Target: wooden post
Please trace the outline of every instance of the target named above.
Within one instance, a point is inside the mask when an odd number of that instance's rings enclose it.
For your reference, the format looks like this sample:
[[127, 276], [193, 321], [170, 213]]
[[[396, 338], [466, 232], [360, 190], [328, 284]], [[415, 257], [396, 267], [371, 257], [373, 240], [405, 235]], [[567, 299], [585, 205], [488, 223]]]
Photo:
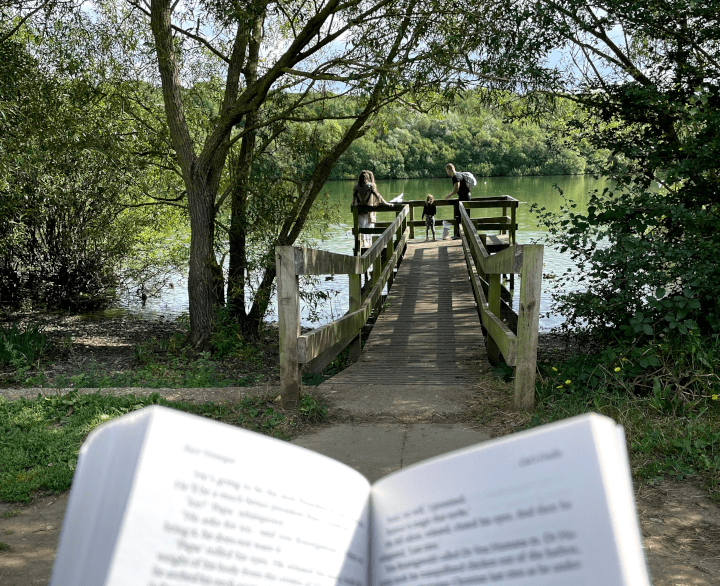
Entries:
[[[516, 222], [516, 218], [517, 202], [513, 201], [511, 204], [511, 224], [509, 236], [509, 246], [516, 246], [516, 232], [515, 228]], [[515, 280], [515, 274], [511, 272], [510, 277], [510, 290], [514, 292]]]
[[277, 246], [276, 251], [276, 263], [277, 285], [279, 341], [281, 398], [283, 408], [294, 408], [298, 405], [301, 382], [301, 368], [298, 362], [297, 341], [300, 331], [299, 288], [299, 280], [295, 272], [295, 248], [287, 246]]
[[360, 256], [360, 246], [359, 223], [359, 215], [357, 206], [352, 206], [353, 220], [354, 252], [354, 256]]
[[379, 254], [373, 263], [373, 268], [371, 281], [373, 287], [381, 277], [382, 271], [382, 256], [383, 255]]
[[[496, 317], [500, 318], [501, 314], [501, 274], [488, 274], [488, 308]], [[488, 359], [491, 365], [495, 366], [499, 364], [501, 359], [501, 353], [496, 342], [488, 332], [487, 337], [487, 349]]]
[[[386, 263], [391, 262], [395, 249], [395, 242], [393, 236], [388, 242], [386, 249]], [[387, 284], [388, 292], [392, 287], [394, 279], [394, 272], [390, 273]]]
[[452, 200], [453, 204], [453, 216], [454, 214], [453, 223], [453, 237], [459, 236], [460, 222], [459, 208], [460, 202], [459, 200]]
[[[358, 310], [361, 306], [362, 302], [361, 289], [361, 274], [349, 274], [349, 311], [352, 312]], [[359, 333], [349, 344], [350, 349], [349, 353], [351, 361], [356, 362], [360, 357], [362, 348], [361, 341], [361, 334]]]
[[541, 291], [542, 285], [543, 245], [525, 245], [523, 251], [523, 259], [521, 276], [517, 334], [518, 345], [514, 389], [514, 399], [516, 407], [523, 410], [530, 411], [534, 408], [535, 383]]
[[515, 227], [516, 223], [517, 201], [513, 201], [511, 205], [511, 224], [510, 231], [509, 244], [512, 246], [516, 244], [516, 231]]
[[[481, 279], [488, 281], [488, 277], [484, 271], [483, 272], [482, 266], [478, 264], [476, 268]], [[479, 233], [478, 236], [483, 246], [483, 247], [487, 247], [487, 234], [483, 233]]]
[[[405, 232], [408, 226], [408, 218], [407, 214], [403, 220], [402, 220], [400, 229], [399, 230], [396, 237], [398, 241], [399, 241], [402, 236]], [[401, 251], [401, 255], [404, 255], [405, 251]], [[410, 212], [412, 208], [410, 205], [409, 210]]]
[[409, 209], [409, 213], [407, 217], [410, 223], [410, 229], [409, 238], [410, 240], [414, 239], [414, 226], [412, 223], [414, 219], [414, 207], [411, 203]]

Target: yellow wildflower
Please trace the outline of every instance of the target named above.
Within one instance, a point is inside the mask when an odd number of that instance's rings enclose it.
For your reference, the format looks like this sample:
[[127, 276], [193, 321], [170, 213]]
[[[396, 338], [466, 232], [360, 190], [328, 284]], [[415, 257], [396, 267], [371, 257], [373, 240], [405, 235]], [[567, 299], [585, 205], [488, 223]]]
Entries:
[[552, 369], [554, 372], [557, 372], [557, 368], [553, 366]]
[[567, 385], [570, 385], [572, 381], [568, 379], [568, 380], [565, 381], [566, 386]]
[[620, 372], [621, 370], [621, 368], [619, 367], [617, 367], [613, 370], [616, 372]]

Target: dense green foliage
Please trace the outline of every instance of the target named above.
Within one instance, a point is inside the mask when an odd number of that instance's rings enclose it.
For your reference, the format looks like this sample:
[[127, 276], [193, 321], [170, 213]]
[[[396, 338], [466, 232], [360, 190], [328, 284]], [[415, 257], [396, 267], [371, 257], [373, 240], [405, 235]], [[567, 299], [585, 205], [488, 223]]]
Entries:
[[692, 335], [679, 341], [656, 343], [628, 349], [609, 348], [592, 356], [582, 355], [554, 364], [541, 364], [533, 424], [540, 424], [591, 411], [610, 416], [625, 427], [634, 476], [641, 482], [656, 482], [664, 478], [682, 479], [692, 477], [702, 480], [713, 498], [720, 500], [720, 376], [720, 337], [708, 338]]
[[[580, 101], [588, 114], [569, 120], [567, 130], [597, 147], [607, 147], [612, 153], [604, 173], [616, 187], [591, 195], [586, 212], [578, 212], [570, 202], [563, 217], [542, 214], [554, 244], [571, 253], [577, 266], [566, 273], [570, 291], [556, 297], [556, 309], [567, 317], [566, 328], [592, 337], [596, 342], [644, 345], [654, 339], [670, 341], [697, 329], [705, 336], [719, 332], [720, 248], [720, 56], [720, 25], [718, 13], [703, 4], [669, 1], [650, 5], [634, 2], [602, 2], [608, 16], [600, 19], [589, 11], [579, 10], [569, 21], [595, 33], [621, 26], [633, 43], [613, 50], [625, 60], [605, 60], [605, 67], [614, 67], [618, 77], [587, 76], [573, 99]], [[583, 41], [567, 29], [559, 30], [575, 43]], [[556, 11], [547, 18], [558, 19]]]
[[272, 399], [265, 397], [246, 397], [237, 405], [207, 403], [199, 405], [182, 402], [169, 402], [155, 393], [148, 396], [104, 396], [100, 394], [80, 394], [75, 390], [67, 394], [40, 396], [33, 400], [19, 399], [13, 402], [0, 398], [0, 500], [29, 502], [36, 491], [63, 491], [69, 489], [77, 462], [79, 448], [89, 432], [102, 423], [148, 405], [159, 404], [280, 438], [288, 439], [299, 422], [317, 422], [326, 419], [328, 409], [311, 397], [303, 396], [298, 414], [288, 417], [273, 406]]
[[720, 178], [718, 166], [720, 151], [720, 69], [718, 65], [720, 32], [717, 10], [706, 4], [671, 0], [653, 3], [609, 0], [591, 8], [569, 0], [536, 5], [540, 24], [568, 43], [579, 47], [575, 91], [570, 97], [582, 105], [584, 114], [567, 119], [567, 136], [611, 151], [603, 172], [614, 187], [591, 194], [585, 212], [569, 202], [559, 215], [540, 211], [540, 219], [548, 227], [551, 243], [570, 253], [576, 265], [566, 272], [567, 290], [555, 295], [555, 310], [567, 318], [562, 329], [593, 345], [594, 354], [578, 356], [559, 364], [542, 366], [535, 423], [540, 423], [591, 410], [609, 415], [626, 427], [634, 471], [638, 479], [651, 482], [667, 477], [703, 479], [715, 498], [720, 498], [720, 376], [720, 317], [717, 292], [720, 288], [720, 265], [716, 260], [720, 242]]
[[47, 343], [45, 335], [41, 332], [38, 326], [26, 326], [22, 331], [15, 325], [8, 328], [0, 327], [0, 367], [10, 365], [17, 369], [22, 369], [30, 366], [41, 356], [47, 347]]
[[445, 163], [453, 162], [457, 168], [473, 172], [477, 176], [511, 176], [579, 174], [587, 171], [587, 162], [582, 155], [557, 140], [557, 135], [549, 125], [526, 121], [508, 120], [506, 113], [481, 106], [471, 91], [446, 112], [434, 115], [397, 108], [385, 113], [385, 124], [375, 131], [355, 141], [338, 161], [331, 175], [332, 179], [355, 179], [359, 169], [373, 170], [376, 178], [404, 178], [445, 177]]
[[149, 266], [148, 262], [127, 262], [148, 239], [159, 241], [167, 234], [164, 223], [174, 221], [170, 210], [148, 210], [131, 207], [150, 182], [146, 159], [137, 154], [146, 147], [140, 127], [125, 114], [124, 104], [113, 86], [93, 71], [77, 72], [74, 65], [66, 62], [67, 54], [59, 48], [44, 53], [42, 62], [31, 53], [39, 50], [29, 35], [4, 40], [0, 45], [0, 266], [0, 299], [5, 306], [30, 306], [54, 309], [85, 309], [108, 305], [125, 269], [132, 269], [137, 277]]

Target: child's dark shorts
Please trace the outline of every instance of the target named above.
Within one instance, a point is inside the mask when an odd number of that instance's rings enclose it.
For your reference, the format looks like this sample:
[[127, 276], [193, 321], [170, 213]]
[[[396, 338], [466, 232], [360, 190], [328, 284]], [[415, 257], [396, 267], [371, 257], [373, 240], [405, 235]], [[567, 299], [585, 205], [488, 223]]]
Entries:
[[425, 220], [426, 229], [430, 229], [434, 230], [435, 222], [435, 217], [433, 216], [427, 216], [426, 215]]

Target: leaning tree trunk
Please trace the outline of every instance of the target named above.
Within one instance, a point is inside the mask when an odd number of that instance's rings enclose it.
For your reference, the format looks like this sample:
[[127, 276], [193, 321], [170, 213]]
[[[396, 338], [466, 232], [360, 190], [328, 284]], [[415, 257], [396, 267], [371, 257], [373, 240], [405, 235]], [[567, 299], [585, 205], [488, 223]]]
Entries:
[[[232, 193], [229, 241], [229, 261], [227, 299], [233, 315], [242, 326], [247, 314], [245, 299], [246, 293], [246, 279], [248, 275], [247, 244], [247, 215], [246, 211], [256, 138], [256, 132], [252, 129], [243, 137], [236, 167], [238, 181]], [[245, 120], [250, 127], [257, 121], [257, 113], [250, 113]]]

